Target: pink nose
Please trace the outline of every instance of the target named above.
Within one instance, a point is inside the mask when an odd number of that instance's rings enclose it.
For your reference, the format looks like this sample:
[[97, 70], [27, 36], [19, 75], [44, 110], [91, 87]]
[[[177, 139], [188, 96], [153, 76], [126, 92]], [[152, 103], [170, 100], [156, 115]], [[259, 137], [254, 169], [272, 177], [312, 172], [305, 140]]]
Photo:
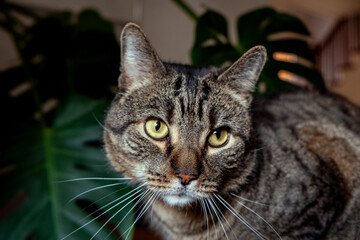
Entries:
[[184, 185], [188, 185], [190, 182], [191, 181], [195, 179], [196, 179], [196, 177], [192, 175], [179, 174], [175, 176], [177, 177], [181, 180], [181, 184]]

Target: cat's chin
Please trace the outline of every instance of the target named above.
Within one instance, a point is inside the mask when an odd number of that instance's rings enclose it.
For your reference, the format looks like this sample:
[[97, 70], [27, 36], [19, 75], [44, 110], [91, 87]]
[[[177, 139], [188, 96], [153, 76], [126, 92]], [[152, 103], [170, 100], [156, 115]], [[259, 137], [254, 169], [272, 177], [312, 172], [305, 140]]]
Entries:
[[170, 206], [183, 207], [187, 206], [195, 202], [196, 200], [196, 199], [185, 194], [170, 194], [162, 196], [164, 202]]

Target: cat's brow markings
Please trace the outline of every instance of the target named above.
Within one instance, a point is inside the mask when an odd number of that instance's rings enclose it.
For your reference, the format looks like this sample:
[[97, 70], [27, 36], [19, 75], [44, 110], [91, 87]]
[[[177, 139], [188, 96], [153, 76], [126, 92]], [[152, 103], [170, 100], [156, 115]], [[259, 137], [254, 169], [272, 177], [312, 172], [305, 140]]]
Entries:
[[181, 91], [182, 83], [182, 77], [180, 76], [178, 76], [175, 83], [174, 93], [174, 97], [180, 96], [179, 95]]

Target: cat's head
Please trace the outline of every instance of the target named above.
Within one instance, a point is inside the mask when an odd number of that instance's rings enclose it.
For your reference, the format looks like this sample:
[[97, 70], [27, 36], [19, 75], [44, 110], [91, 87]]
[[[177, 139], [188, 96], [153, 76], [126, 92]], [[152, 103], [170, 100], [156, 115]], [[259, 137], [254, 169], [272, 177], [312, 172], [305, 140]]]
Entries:
[[122, 72], [119, 78], [119, 90], [108, 112], [105, 124], [104, 138], [107, 155], [113, 166], [125, 176], [140, 184], [146, 184], [146, 188], [159, 193], [162, 200], [169, 205], [184, 206], [192, 203], [199, 199], [208, 197], [215, 193], [228, 193], [245, 183], [254, 166], [254, 159], [250, 157], [251, 121], [249, 111], [251, 99], [250, 93], [255, 85], [266, 59], [266, 49], [261, 46], [252, 48], [231, 66], [225, 69], [209, 68], [197, 68], [180, 65], [163, 63], [152, 48], [143, 31], [136, 24], [127, 24], [121, 36]]

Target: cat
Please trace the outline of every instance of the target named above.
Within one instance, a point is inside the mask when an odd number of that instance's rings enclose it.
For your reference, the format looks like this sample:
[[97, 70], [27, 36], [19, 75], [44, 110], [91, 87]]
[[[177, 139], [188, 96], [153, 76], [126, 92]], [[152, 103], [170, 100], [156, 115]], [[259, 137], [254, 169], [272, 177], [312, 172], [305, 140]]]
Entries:
[[135, 183], [142, 186], [145, 218], [153, 229], [165, 239], [360, 239], [360, 109], [337, 95], [307, 90], [293, 90], [270, 97], [264, 97], [253, 100], [251, 95], [266, 60], [266, 49], [262, 46], [253, 47], [228, 68], [196, 67], [162, 62], [139, 26], [130, 22], [124, 28], [121, 37], [121, 58], [122, 72], [118, 80], [118, 91], [107, 113], [105, 122], [104, 139], [106, 153], [113, 167]]

